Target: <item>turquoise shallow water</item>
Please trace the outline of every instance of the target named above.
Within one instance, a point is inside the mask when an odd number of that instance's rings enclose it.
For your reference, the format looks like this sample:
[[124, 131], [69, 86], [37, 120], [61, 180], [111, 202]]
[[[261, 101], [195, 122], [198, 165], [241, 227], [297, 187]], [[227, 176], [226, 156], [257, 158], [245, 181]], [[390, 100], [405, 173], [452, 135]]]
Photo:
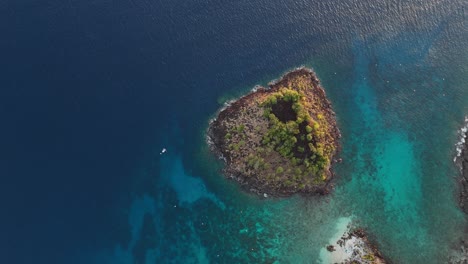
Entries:
[[[138, 232], [146, 232], [137, 219], [141, 219], [144, 212], [149, 213], [155, 223], [155, 244], [144, 251], [148, 264], [154, 259], [174, 263], [328, 263], [323, 250], [344, 224], [351, 220], [356, 225], [366, 228], [385, 256], [395, 263], [445, 263], [460, 239], [466, 236], [463, 230], [466, 223], [465, 216], [457, 209], [455, 178], [457, 172], [452, 160], [458, 122], [441, 126], [436, 130], [430, 125], [448, 117], [450, 113], [440, 114], [437, 108], [427, 108], [423, 105], [416, 109], [412, 104], [404, 104], [405, 100], [426, 100], [441, 108], [453, 107], [444, 98], [455, 92], [445, 88], [445, 96], [440, 91], [439, 82], [418, 95], [412, 88], [425, 86], [410, 81], [407, 86], [376, 79], [378, 63], [371, 59], [363, 43], [355, 43], [353, 49], [353, 62], [343, 98], [332, 89], [327, 90], [336, 105], [340, 124], [344, 126], [342, 143], [343, 149], [342, 156], [344, 161], [336, 167], [338, 176], [333, 193], [324, 197], [293, 197], [286, 199], [264, 199], [242, 192], [236, 184], [221, 177], [219, 171], [222, 165], [208, 150], [204, 141], [204, 125], [199, 125], [197, 146], [186, 161], [177, 148], [186, 142], [168, 140], [164, 145], [168, 148], [168, 153], [157, 158], [161, 181], [155, 194], [142, 196], [134, 201], [130, 215], [135, 237]], [[396, 102], [393, 96], [379, 93], [378, 83], [400, 95], [400, 99]], [[176, 139], [179, 132], [177, 126], [172, 134]], [[325, 87], [334, 81], [324, 80]], [[420, 115], [430, 115], [426, 118], [418, 119]], [[415, 132], [414, 127], [421, 128]]]
[[[449, 198], [453, 202], [450, 215], [432, 215], [425, 212], [424, 198], [428, 195], [433, 195], [424, 192], [423, 182], [428, 175], [423, 174], [422, 167], [425, 161], [418, 148], [421, 143], [416, 139], [410, 140], [407, 132], [401, 128], [397, 120], [393, 121], [391, 125], [384, 126], [384, 121], [375, 92], [370, 82], [371, 78], [367, 70], [370, 66], [364, 55], [358, 51], [356, 55], [355, 74], [356, 78], [352, 88], [354, 92], [356, 105], [354, 122], [361, 124], [356, 126], [351, 140], [344, 144], [346, 162], [352, 168], [351, 179], [347, 184], [339, 187], [336, 196], [347, 196], [347, 202], [352, 201], [351, 205], [353, 212], [376, 237], [380, 237], [380, 246], [387, 256], [395, 262], [406, 262], [421, 263], [429, 261], [441, 262], [443, 257], [448, 255], [447, 244], [443, 245], [438, 244], [430, 234], [441, 227], [434, 225], [434, 218], [444, 222], [463, 221], [463, 217], [458, 213], [455, 207], [455, 201]], [[453, 229], [450, 240], [455, 241], [462, 234]], [[347, 149], [355, 150], [348, 153]]]
[[[324, 247], [335, 240], [350, 221], [366, 229], [383, 254], [395, 263], [445, 263], [463, 237], [467, 240], [467, 220], [457, 207], [457, 179], [459, 172], [453, 161], [459, 130], [468, 111], [468, 36], [466, 0], [178, 0], [42, 0], [5, 0], [0, 3], [0, 58], [0, 173], [1, 177], [0, 264], [109, 263], [113, 264], [198, 263], [329, 263]], [[314, 68], [333, 104], [342, 134], [342, 163], [336, 165], [335, 189], [330, 195], [322, 197], [261, 198], [246, 193], [221, 175], [222, 163], [207, 150], [204, 133], [209, 122], [226, 100], [237, 97], [301, 65]]]
[[[349, 221], [367, 230], [384, 255], [394, 263], [445, 263], [465, 236], [466, 218], [457, 207], [457, 169], [453, 162], [457, 132], [468, 109], [466, 2], [462, 1], [350, 1], [285, 1], [215, 3], [211, 1], [187, 2], [181, 7], [165, 1], [136, 3], [133, 7], [143, 14], [140, 22], [157, 49], [140, 49], [146, 59], [159, 62], [152, 70], [158, 74], [146, 87], [155, 87], [158, 118], [143, 120], [157, 124], [148, 152], [135, 171], [129, 191], [129, 200], [121, 203], [118, 210], [120, 239], [107, 241], [94, 259], [100, 263], [328, 263], [325, 247]], [[223, 163], [207, 150], [204, 134], [209, 121], [226, 100], [247, 92], [256, 84], [264, 84], [300, 64], [315, 68], [335, 109], [342, 134], [342, 163], [336, 165], [335, 189], [330, 195], [322, 197], [261, 198], [244, 192], [233, 182], [225, 179], [220, 173]], [[167, 148], [167, 153], [160, 155], [161, 148]]]

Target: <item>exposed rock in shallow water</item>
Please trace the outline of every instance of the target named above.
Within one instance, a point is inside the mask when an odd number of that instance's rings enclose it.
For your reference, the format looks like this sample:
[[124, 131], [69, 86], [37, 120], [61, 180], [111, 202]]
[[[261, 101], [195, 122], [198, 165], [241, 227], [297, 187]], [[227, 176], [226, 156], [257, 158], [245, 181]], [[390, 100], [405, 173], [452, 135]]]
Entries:
[[343, 235], [336, 243], [337, 244], [327, 246], [327, 250], [329, 253], [328, 260], [334, 263], [353, 264], [357, 263], [368, 264], [382, 264], [387, 263], [384, 259], [381, 254], [378, 250], [375, 245], [371, 244], [364, 230], [362, 229], [356, 229], [352, 231], [348, 230]]
[[459, 248], [457, 248], [454, 250], [454, 254], [452, 254], [449, 258], [448, 263], [451, 264], [468, 264], [468, 244], [463, 240], [462, 240], [459, 245]]

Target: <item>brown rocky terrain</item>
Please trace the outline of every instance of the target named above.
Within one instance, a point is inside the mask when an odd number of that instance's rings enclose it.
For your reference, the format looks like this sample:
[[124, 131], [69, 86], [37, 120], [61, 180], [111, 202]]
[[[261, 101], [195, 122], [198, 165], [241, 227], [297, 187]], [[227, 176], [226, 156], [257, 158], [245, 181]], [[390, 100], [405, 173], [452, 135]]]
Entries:
[[329, 192], [329, 183], [333, 176], [331, 167], [339, 148], [338, 141], [340, 134], [336, 124], [335, 115], [322, 87], [318, 79], [313, 71], [305, 68], [300, 68], [286, 74], [279, 80], [269, 84], [268, 88], [261, 87], [235, 101], [219, 112], [218, 116], [211, 122], [207, 133], [211, 148], [214, 152], [224, 159], [226, 163], [224, 174], [228, 177], [236, 180], [247, 189], [262, 195], [287, 196], [295, 193], [312, 194], [324, 194]]

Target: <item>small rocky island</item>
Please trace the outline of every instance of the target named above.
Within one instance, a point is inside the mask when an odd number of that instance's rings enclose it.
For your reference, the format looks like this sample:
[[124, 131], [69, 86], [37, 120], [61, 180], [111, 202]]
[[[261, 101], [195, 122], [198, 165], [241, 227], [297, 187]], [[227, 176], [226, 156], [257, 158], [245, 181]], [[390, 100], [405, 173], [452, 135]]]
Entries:
[[326, 248], [329, 253], [328, 253], [326, 261], [330, 263], [357, 264], [383, 264], [387, 263], [375, 245], [370, 242], [367, 235], [363, 229], [355, 229], [353, 230], [347, 230], [342, 236], [335, 244], [329, 245]]
[[305, 68], [299, 68], [284, 75], [280, 80], [270, 83], [268, 88], [261, 87], [235, 101], [219, 112], [218, 116], [210, 124], [208, 131], [208, 139], [212, 150], [225, 160], [226, 166], [224, 172], [226, 176], [236, 180], [249, 190], [263, 195], [286, 196], [297, 193], [310, 194], [326, 194], [329, 190], [329, 182], [333, 176], [331, 165], [339, 147], [338, 142], [340, 135], [335, 118], [335, 114], [316, 75], [312, 70]]

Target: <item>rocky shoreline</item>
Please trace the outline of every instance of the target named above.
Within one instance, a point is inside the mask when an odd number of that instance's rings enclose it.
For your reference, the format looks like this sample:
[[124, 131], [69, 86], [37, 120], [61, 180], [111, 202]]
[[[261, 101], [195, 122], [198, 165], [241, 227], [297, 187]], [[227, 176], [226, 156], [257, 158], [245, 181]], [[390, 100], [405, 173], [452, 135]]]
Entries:
[[351, 262], [351, 264], [354, 259], [355, 262], [360, 261], [360, 263], [365, 263], [382, 264], [386, 263], [385, 259], [378, 249], [376, 245], [370, 242], [366, 233], [363, 229], [356, 229], [350, 233], [346, 239], [349, 239], [354, 237], [362, 241], [362, 245], [364, 245], [363, 252], [354, 252]]
[[324, 255], [322, 260], [330, 263], [351, 264], [385, 264], [387, 262], [374, 244], [369, 241], [368, 236], [363, 229], [352, 229], [348, 227], [348, 228], [339, 239], [326, 247], [326, 252]]
[[[460, 209], [468, 216], [468, 116], [466, 116], [464, 121], [464, 125], [459, 131], [459, 140], [456, 145], [456, 155], [454, 161], [460, 170], [460, 177], [458, 181], [459, 191], [458, 200]], [[454, 249], [454, 253], [449, 258], [448, 263], [455, 264], [464, 264], [468, 263], [468, 226], [465, 226], [464, 230], [462, 231], [465, 235]]]
[[[329, 193], [333, 176], [330, 164], [337, 162], [336, 157], [340, 147], [337, 141], [341, 136], [336, 124], [335, 115], [330, 103], [326, 97], [324, 89], [320, 86], [320, 82], [312, 70], [305, 68], [299, 68], [285, 74], [277, 81], [269, 83], [268, 88], [258, 86], [250, 93], [226, 105], [210, 123], [207, 132], [207, 141], [210, 146], [211, 151], [226, 163], [223, 173], [228, 178], [235, 180], [246, 190], [265, 197], [269, 196], [284, 197], [297, 193], [306, 194], [318, 194], [323, 195]], [[327, 141], [323, 141], [333, 147], [329, 163], [324, 171], [322, 181], [314, 180], [314, 183], [306, 182], [302, 184], [277, 184], [281, 181], [289, 183], [288, 177], [293, 174], [287, 169], [293, 167], [286, 164], [284, 160], [277, 154], [263, 154], [257, 161], [253, 160], [254, 166], [258, 166], [259, 161], [271, 165], [272, 169], [268, 168], [261, 171], [246, 167], [247, 155], [251, 156], [252, 149], [264, 149], [264, 138], [255, 135], [272, 127], [267, 120], [262, 120], [264, 113], [259, 106], [273, 93], [281, 91], [287, 87], [291, 88], [298, 79], [305, 79], [311, 87], [306, 91], [307, 95], [312, 94], [314, 98], [311, 102], [318, 112], [308, 111], [314, 119], [321, 118], [321, 124], [326, 124]], [[242, 130], [243, 138], [227, 141], [228, 137], [236, 136], [233, 130]], [[235, 143], [236, 153], [231, 147]], [[269, 177], [276, 177], [276, 182]], [[301, 165], [303, 171], [306, 167]], [[278, 180], [279, 176], [284, 178]]]
[[[459, 200], [459, 204], [462, 210], [468, 215], [468, 140], [466, 140], [468, 136], [468, 129], [466, 124], [461, 130], [461, 137], [460, 144], [458, 144], [458, 163], [461, 169], [460, 188]], [[468, 122], [468, 118], [465, 118], [465, 123]]]

